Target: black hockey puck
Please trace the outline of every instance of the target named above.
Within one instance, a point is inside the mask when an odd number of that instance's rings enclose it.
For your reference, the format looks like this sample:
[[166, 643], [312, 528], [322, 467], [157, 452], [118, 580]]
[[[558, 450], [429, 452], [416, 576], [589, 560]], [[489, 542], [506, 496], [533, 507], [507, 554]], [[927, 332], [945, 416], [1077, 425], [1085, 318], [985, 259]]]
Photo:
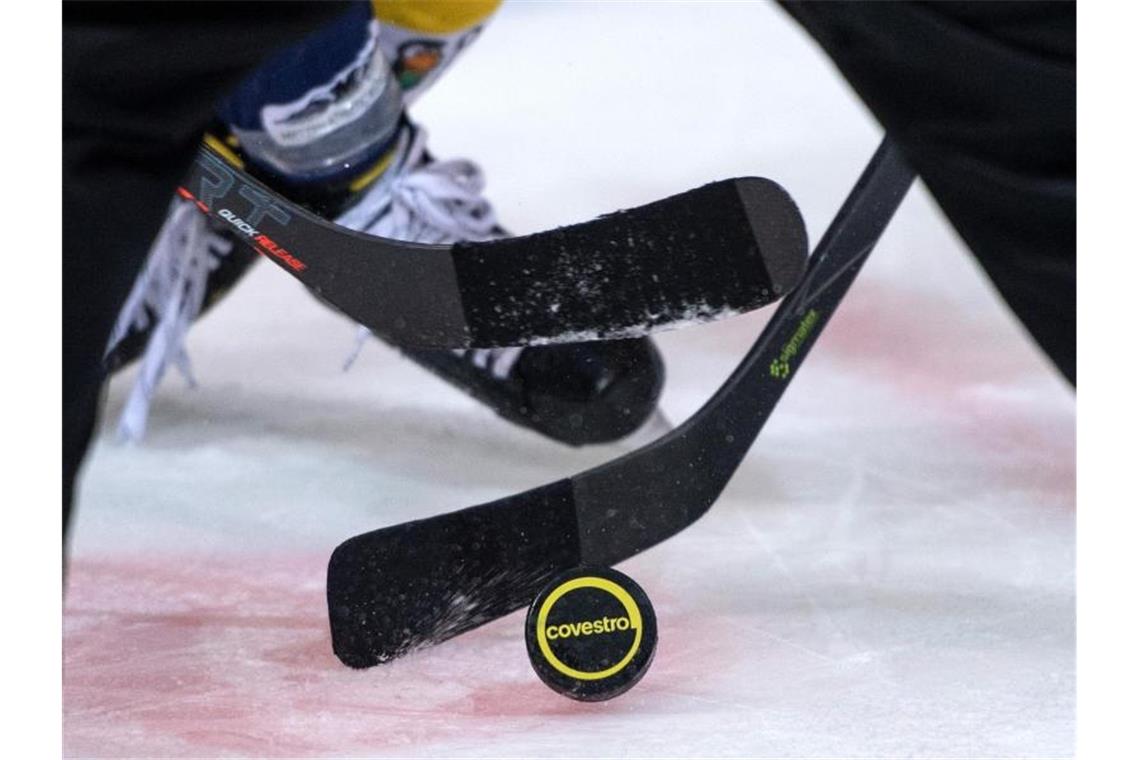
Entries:
[[526, 643], [531, 663], [539, 678], [557, 693], [580, 701], [603, 701], [622, 694], [638, 682], [648, 669], [654, 656], [657, 640], [656, 618], [646, 593], [629, 576], [605, 567], [580, 567], [557, 576], [537, 596], [529, 609], [525, 626]]

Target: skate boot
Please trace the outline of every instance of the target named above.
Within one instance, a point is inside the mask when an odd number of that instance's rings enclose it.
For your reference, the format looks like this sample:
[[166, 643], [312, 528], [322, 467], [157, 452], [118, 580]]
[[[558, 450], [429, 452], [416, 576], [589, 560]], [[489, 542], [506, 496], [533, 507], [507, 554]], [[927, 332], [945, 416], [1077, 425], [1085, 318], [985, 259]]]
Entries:
[[[432, 352], [396, 346], [404, 355], [491, 408], [503, 418], [573, 446], [619, 440], [641, 427], [654, 413], [665, 375], [660, 357], [649, 338], [562, 345]], [[256, 176], [317, 213], [358, 231], [413, 242], [443, 244], [464, 240], [484, 240], [507, 236], [482, 193], [484, 182], [480, 168], [466, 160], [435, 161], [425, 149], [426, 132], [402, 118], [390, 151], [364, 178], [320, 184], [291, 182], [258, 166], [256, 159], [242, 153], [237, 139], [217, 128], [210, 140]], [[193, 383], [183, 341], [192, 320], [219, 300], [258, 258], [211, 226], [204, 215], [179, 211], [186, 204], [176, 202], [122, 313], [108, 352], [108, 367], [115, 370], [142, 354], [144, 364], [120, 421], [120, 434], [136, 440], [144, 434], [148, 401], [167, 366], [172, 363]], [[360, 350], [369, 331], [360, 327], [356, 351]]]

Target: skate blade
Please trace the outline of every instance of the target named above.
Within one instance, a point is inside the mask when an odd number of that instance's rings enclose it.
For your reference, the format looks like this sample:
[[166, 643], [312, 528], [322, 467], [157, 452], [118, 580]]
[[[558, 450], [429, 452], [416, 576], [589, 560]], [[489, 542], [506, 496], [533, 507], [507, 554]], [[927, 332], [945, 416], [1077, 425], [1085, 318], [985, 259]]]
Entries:
[[635, 449], [648, 444], [671, 432], [675, 427], [659, 407], [656, 407], [653, 412], [639, 428], [620, 440], [620, 445], [631, 449]]

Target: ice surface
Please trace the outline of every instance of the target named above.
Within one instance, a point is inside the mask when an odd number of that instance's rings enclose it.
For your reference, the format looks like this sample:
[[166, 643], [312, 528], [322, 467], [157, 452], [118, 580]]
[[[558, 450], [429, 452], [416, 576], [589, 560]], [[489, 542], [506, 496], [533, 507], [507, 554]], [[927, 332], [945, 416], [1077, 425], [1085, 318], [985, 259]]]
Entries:
[[[170, 377], [157, 396], [148, 440], [138, 448], [115, 445], [109, 436], [131, 376], [111, 385], [104, 434], [87, 467], [74, 535], [65, 618], [65, 746], [69, 756], [558, 756], [621, 755], [1062, 756], [1072, 754], [1074, 658], [1074, 400], [1011, 320], [924, 191], [915, 191], [722, 499], [695, 527], [623, 566], [654, 598], [661, 628], [657, 660], [641, 684], [613, 703], [578, 705], [547, 690], [529, 670], [519, 614], [388, 666], [360, 672], [343, 668], [331, 653], [323, 592], [325, 561], [336, 543], [361, 531], [484, 501], [561, 477], [620, 453], [620, 446], [571, 451], [514, 428], [380, 345], [369, 344], [350, 374], [338, 370], [354, 331], [274, 267], [262, 266], [190, 336], [200, 387], [191, 393]], [[809, 40], [772, 5], [631, 3], [509, 5], [459, 65], [417, 107], [438, 156], [469, 155], [484, 163], [502, 220], [520, 233], [570, 223], [726, 177], [760, 173], [782, 182], [798, 200], [816, 241], [878, 142], [880, 132]], [[659, 336], [669, 369], [664, 412], [678, 422], [703, 402], [749, 345], [767, 317], [764, 313]]]

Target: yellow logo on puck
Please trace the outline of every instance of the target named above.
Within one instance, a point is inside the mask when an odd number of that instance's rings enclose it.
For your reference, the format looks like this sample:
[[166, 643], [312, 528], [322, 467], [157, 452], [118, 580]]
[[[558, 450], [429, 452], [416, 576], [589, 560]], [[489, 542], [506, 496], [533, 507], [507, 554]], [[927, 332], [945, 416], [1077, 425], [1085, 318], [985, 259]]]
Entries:
[[[539, 610], [536, 629], [539, 648], [547, 662], [559, 672], [569, 677], [582, 680], [598, 680], [607, 678], [619, 672], [628, 665], [638, 651], [641, 641], [643, 627], [640, 609], [628, 592], [616, 583], [607, 579], [594, 576], [582, 576], [567, 581], [556, 588], [546, 599]], [[634, 631], [633, 641], [625, 655], [614, 665], [603, 670], [590, 672], [572, 668], [560, 660], [551, 649], [549, 640], [584, 635], [595, 635], [630, 629]], [[606, 618], [552, 626], [547, 625], [549, 613], [559, 599], [569, 593], [582, 588], [592, 588], [608, 593], [617, 599], [626, 612], [626, 618]]]
[[528, 611], [524, 628], [527, 653], [534, 671], [543, 682], [557, 693], [579, 701], [598, 701], [611, 699], [627, 691], [642, 678], [654, 657], [657, 639], [656, 616], [648, 596], [631, 578], [611, 568], [596, 565], [574, 567], [552, 577], [536, 596]]

